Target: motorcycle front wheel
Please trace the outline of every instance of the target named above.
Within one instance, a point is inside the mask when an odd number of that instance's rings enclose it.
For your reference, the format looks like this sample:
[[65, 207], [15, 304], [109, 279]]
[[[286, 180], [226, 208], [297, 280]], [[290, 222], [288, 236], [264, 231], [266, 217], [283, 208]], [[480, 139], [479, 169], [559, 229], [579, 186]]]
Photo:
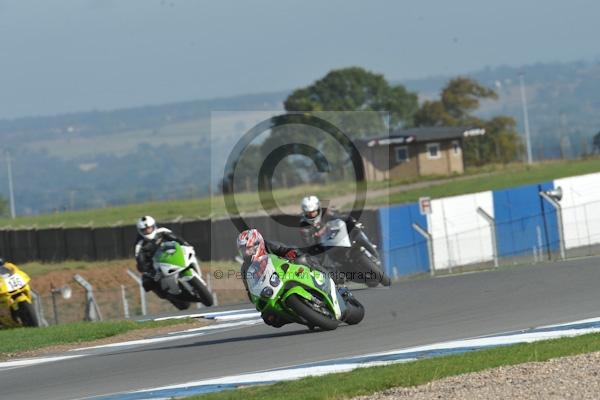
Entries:
[[286, 305], [300, 317], [307, 321], [309, 327], [312, 326], [316, 326], [324, 330], [335, 330], [338, 326], [339, 322], [338, 321], [318, 312], [308, 305], [303, 298], [295, 294], [291, 294], [286, 300]]
[[19, 320], [23, 326], [28, 327], [39, 327], [39, 322], [33, 304], [26, 301], [23, 301], [19, 303], [17, 310], [14, 311], [13, 316]]
[[193, 277], [189, 282], [201, 302], [206, 306], [212, 306], [214, 302], [212, 294], [205, 285], [201, 282], [199, 278]]

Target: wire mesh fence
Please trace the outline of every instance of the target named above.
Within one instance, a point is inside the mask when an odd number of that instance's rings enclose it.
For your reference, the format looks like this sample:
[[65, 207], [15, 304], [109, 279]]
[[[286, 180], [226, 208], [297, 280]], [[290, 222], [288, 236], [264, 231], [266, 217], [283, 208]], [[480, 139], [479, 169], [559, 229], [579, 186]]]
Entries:
[[492, 225], [485, 225], [463, 230], [451, 225], [457, 221], [444, 221], [444, 228], [430, 231], [431, 239], [431, 251], [427, 245], [427, 239], [419, 235], [415, 235], [415, 240], [408, 244], [391, 246], [384, 256], [388, 257], [389, 273], [396, 276], [410, 275], [421, 272], [451, 272], [456, 269], [473, 268], [483, 268], [506, 264], [534, 263], [562, 259], [561, 246], [564, 246], [564, 258], [600, 255], [600, 200], [561, 208], [562, 218], [558, 218], [557, 211], [553, 209], [547, 209], [543, 212], [502, 220], [495, 220]]
[[[144, 316], [143, 311], [141, 293], [144, 292], [146, 315], [149, 316], [178, 311], [169, 301], [159, 298], [154, 292], [146, 292], [132, 279], [123, 273], [121, 285], [105, 287], [90, 280], [93, 287], [93, 296], [102, 319], [106, 320], [111, 319], [140, 318]], [[54, 293], [47, 291], [38, 295], [42, 313], [46, 321], [51, 325], [86, 320], [86, 309], [88, 302], [85, 289], [74, 282], [71, 286], [71, 296], [67, 299], [63, 298], [58, 290]], [[234, 304], [247, 300], [247, 296], [239, 275], [239, 268], [232, 267], [215, 267], [211, 268], [207, 266], [203, 275], [210, 287], [219, 305]], [[202, 310], [208, 312], [208, 308], [199, 303], [192, 303], [189, 310]]]

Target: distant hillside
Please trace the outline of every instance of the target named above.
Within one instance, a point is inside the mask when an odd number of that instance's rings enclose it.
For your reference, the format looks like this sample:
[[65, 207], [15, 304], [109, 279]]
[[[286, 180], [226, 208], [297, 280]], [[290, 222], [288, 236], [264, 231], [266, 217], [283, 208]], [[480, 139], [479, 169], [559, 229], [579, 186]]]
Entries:
[[[16, 210], [18, 214], [34, 214], [61, 210], [99, 207], [152, 200], [195, 197], [206, 195], [210, 190], [211, 168], [217, 166], [210, 160], [223, 161], [233, 145], [231, 126], [244, 127], [235, 118], [211, 136], [211, 111], [243, 111], [280, 110], [287, 92], [239, 96], [230, 98], [194, 101], [110, 111], [94, 111], [46, 117], [34, 117], [0, 121], [0, 140], [12, 155]], [[0, 161], [0, 196], [7, 198], [7, 177], [4, 160]], [[216, 121], [226, 120], [226, 114], [218, 113]]]
[[[500, 114], [509, 115], [517, 119], [519, 132], [524, 132], [522, 107], [519, 84], [519, 74], [524, 74], [534, 157], [538, 159], [558, 158], [562, 156], [566, 158], [572, 158], [591, 151], [591, 137], [600, 131], [600, 62], [560, 63], [538, 64], [517, 67], [503, 66], [485, 69], [465, 74], [496, 90], [500, 96], [499, 100], [485, 103], [480, 113], [485, 116]], [[421, 98], [434, 98], [451, 77], [433, 77], [425, 79], [403, 82], [409, 89], [419, 92]]]
[[159, 129], [166, 126], [187, 121], [208, 118], [212, 110], [234, 111], [280, 109], [283, 99], [287, 96], [287, 92], [271, 93], [255, 94], [232, 97], [172, 103], [161, 105], [152, 105], [116, 110], [82, 112], [52, 116], [30, 117], [7, 120], [0, 120], [0, 138], [4, 141], [12, 142], [16, 141], [20, 143], [38, 140], [49, 140], [66, 136], [75, 137], [86, 137], [111, 134], [121, 132]]
[[[267, 116], [265, 112], [282, 110], [282, 102], [291, 91], [248, 95], [219, 99], [191, 101], [107, 111], [93, 111], [53, 116], [0, 120], [0, 139], [5, 149], [9, 149], [12, 155], [17, 214], [33, 214], [55, 210], [90, 208], [153, 200], [203, 196], [217, 180], [218, 173], [239, 135]], [[522, 132], [522, 112], [519, 88], [519, 73], [525, 73], [534, 155], [536, 159], [578, 156], [591, 150], [591, 137], [600, 130], [600, 62], [563, 63], [539, 64], [520, 67], [500, 66], [464, 74], [496, 89], [501, 96], [498, 101], [484, 103], [479, 113], [483, 116], [502, 114], [511, 115], [516, 119]], [[451, 76], [442, 76], [402, 82], [411, 90], [419, 92], [421, 99], [435, 98]], [[7, 198], [7, 177], [4, 159], [0, 158], [0, 196]], [[214, 114], [211, 128], [211, 111], [250, 111], [254, 113], [240, 114], [222, 113]]]

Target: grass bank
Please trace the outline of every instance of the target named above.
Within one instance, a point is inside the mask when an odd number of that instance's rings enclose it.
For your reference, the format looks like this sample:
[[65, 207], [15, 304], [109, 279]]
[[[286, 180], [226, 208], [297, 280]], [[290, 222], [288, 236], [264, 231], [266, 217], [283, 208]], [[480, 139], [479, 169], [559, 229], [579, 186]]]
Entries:
[[181, 320], [151, 321], [143, 322], [123, 321], [79, 322], [39, 328], [20, 328], [0, 330], [0, 356], [10, 353], [14, 353], [34, 350], [57, 345], [82, 343], [105, 338], [125, 333], [133, 330], [157, 328], [191, 322], [187, 319]]
[[577, 337], [543, 341], [527, 344], [520, 344], [461, 354], [381, 367], [364, 368], [345, 373], [307, 378], [265, 386], [255, 387], [191, 397], [187, 400], [286, 400], [293, 399], [318, 400], [345, 399], [356, 396], [370, 394], [394, 387], [407, 387], [420, 385], [450, 376], [479, 371], [486, 369], [529, 362], [542, 362], [554, 358], [592, 352], [600, 351], [600, 334], [589, 334]]
[[[586, 160], [546, 162], [529, 165], [524, 164], [492, 165], [467, 169], [464, 175], [442, 177], [438, 176], [398, 179], [382, 182], [369, 182], [368, 187], [369, 191], [388, 188], [395, 192], [390, 196], [384, 195], [367, 200], [367, 205], [375, 207], [385, 205], [412, 202], [423, 196], [440, 197], [511, 187], [564, 177], [596, 172], [600, 172], [600, 158]], [[201, 198], [142, 203], [87, 210], [62, 212], [30, 216], [20, 216], [15, 219], [0, 218], [0, 225], [3, 229], [36, 227], [41, 228], [52, 226], [109, 226], [117, 224], [133, 224], [140, 215], [152, 215], [160, 221], [168, 221], [178, 219], [195, 219], [213, 217], [222, 217], [228, 215], [223, 195]], [[354, 193], [356, 185], [352, 182], [338, 182], [325, 185], [305, 185], [287, 189], [273, 190], [273, 197], [279, 207], [297, 205], [300, 198], [310, 193], [326, 199], [330, 199]], [[234, 197], [240, 213], [251, 213], [264, 209], [258, 193], [240, 193]], [[416, 183], [423, 187], [412, 189], [407, 185]]]
[[477, 174], [467, 178], [438, 184], [422, 188], [394, 193], [389, 196], [382, 196], [367, 200], [367, 205], [373, 207], [413, 202], [417, 201], [421, 197], [427, 197], [437, 198], [502, 189], [552, 180], [572, 176], [600, 172], [600, 159], [589, 159], [585, 160], [562, 162], [548, 162], [531, 165], [518, 164], [501, 167], [491, 168], [485, 173], [486, 169], [480, 169]]

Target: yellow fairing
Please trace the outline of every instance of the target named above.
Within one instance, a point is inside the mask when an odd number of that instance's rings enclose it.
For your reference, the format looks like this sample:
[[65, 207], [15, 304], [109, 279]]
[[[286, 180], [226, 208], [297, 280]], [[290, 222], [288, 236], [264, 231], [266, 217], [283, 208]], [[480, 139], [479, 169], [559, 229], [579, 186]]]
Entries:
[[15, 265], [8, 262], [0, 267], [0, 324], [7, 326], [14, 326], [15, 322], [11, 316], [10, 310], [17, 311], [19, 303], [26, 301], [32, 303], [31, 291], [29, 284], [30, 280], [29, 276]]

